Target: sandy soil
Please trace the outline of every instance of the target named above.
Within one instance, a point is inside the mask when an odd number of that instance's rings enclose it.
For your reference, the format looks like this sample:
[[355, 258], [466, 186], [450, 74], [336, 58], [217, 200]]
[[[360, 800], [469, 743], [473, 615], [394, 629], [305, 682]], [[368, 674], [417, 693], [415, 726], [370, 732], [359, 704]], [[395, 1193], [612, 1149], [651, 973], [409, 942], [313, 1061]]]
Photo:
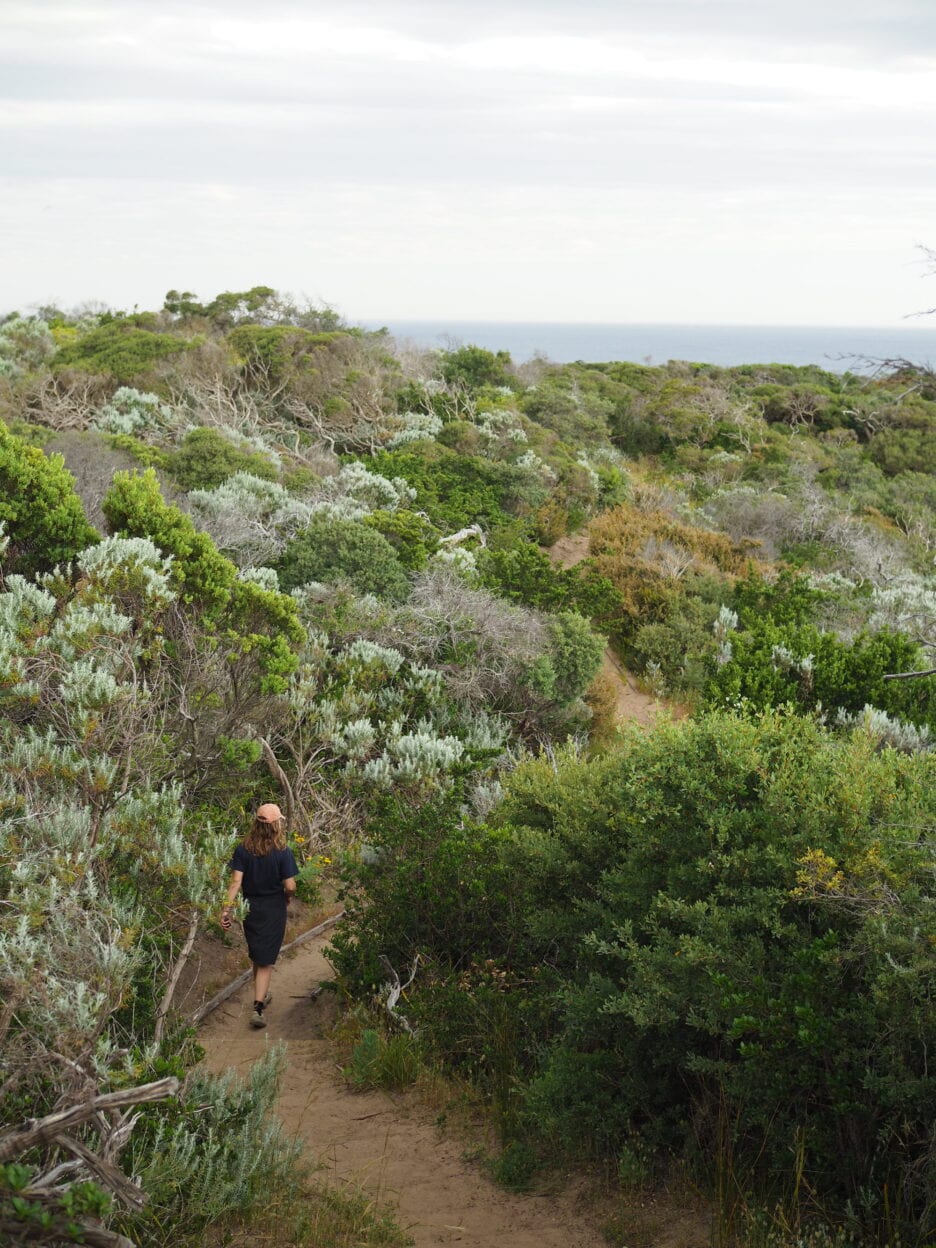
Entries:
[[249, 1025], [251, 994], [249, 987], [211, 1014], [199, 1032], [208, 1068], [219, 1071], [229, 1067], [244, 1071], [271, 1045], [284, 1040], [288, 1046], [288, 1060], [277, 1111], [288, 1130], [297, 1133], [324, 1168], [321, 1176], [340, 1185], [355, 1184], [394, 1207], [399, 1222], [413, 1237], [417, 1248], [456, 1243], [472, 1248], [605, 1248], [609, 1243], [589, 1218], [590, 1202], [576, 1191], [544, 1195], [515, 1195], [496, 1186], [478, 1165], [464, 1159], [465, 1143], [439, 1130], [432, 1112], [415, 1094], [351, 1093], [337, 1068], [329, 1035], [335, 1020], [334, 994], [326, 992], [310, 1001], [311, 989], [334, 973], [321, 952], [329, 937], [327, 933], [283, 958], [275, 970], [266, 1030], [253, 1030]]
[[548, 553], [551, 562], [564, 569], [569, 569], [586, 558], [589, 552], [589, 535], [587, 529], [578, 533], [561, 538], [549, 548]]

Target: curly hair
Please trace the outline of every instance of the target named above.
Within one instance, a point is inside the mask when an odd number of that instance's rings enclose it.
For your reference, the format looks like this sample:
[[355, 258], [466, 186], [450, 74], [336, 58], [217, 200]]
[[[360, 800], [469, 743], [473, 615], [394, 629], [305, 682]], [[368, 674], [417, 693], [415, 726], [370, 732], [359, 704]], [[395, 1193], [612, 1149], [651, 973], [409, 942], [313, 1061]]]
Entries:
[[265, 855], [272, 849], [282, 849], [286, 848], [285, 819], [280, 819], [272, 822], [259, 819], [255, 819], [251, 829], [244, 841], [244, 845], [249, 853], [259, 856]]

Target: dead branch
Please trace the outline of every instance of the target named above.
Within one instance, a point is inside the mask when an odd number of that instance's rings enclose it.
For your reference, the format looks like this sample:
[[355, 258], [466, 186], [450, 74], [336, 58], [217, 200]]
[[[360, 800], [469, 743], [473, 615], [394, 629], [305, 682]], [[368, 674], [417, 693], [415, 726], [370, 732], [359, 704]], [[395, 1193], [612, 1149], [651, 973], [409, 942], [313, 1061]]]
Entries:
[[98, 1156], [79, 1141], [66, 1135], [57, 1135], [54, 1142], [80, 1160], [101, 1186], [105, 1187], [132, 1209], [142, 1209], [146, 1201], [146, 1194], [137, 1184], [133, 1182], [114, 1164]]
[[936, 674], [936, 667], [923, 670], [889, 674], [885, 674], [882, 679], [886, 680], [907, 679], [924, 677]]
[[462, 529], [451, 535], [440, 538], [438, 542], [438, 546], [454, 546], [469, 538], [474, 537], [478, 538], [482, 546], [486, 546], [486, 541], [484, 533], [479, 524], [475, 523]]
[[179, 1080], [174, 1077], [167, 1077], [157, 1081], [131, 1088], [103, 1094], [40, 1119], [27, 1119], [18, 1127], [0, 1136], [0, 1163], [6, 1162], [33, 1147], [54, 1141], [58, 1135], [70, 1128], [95, 1117], [98, 1113], [131, 1105], [155, 1102], [176, 1094], [179, 1088]]
[[395, 1008], [402, 994], [414, 980], [420, 960], [418, 953], [414, 959], [411, 971], [408, 980], [402, 984], [397, 973], [386, 955], [380, 955], [379, 961], [386, 971], [390, 982], [387, 988], [384, 1006], [391, 1018], [404, 1030], [411, 1035], [415, 1034], [409, 1021], [401, 1014]]
[[196, 907], [192, 913], [186, 939], [173, 967], [171, 975], [156, 1013], [154, 1036], [154, 1041], [158, 1046], [162, 1040], [171, 1003], [182, 971], [193, 948], [198, 928], [200, 913]]
[[288, 778], [280, 765], [268, 740], [263, 737], [258, 737], [264, 760], [269, 770], [280, 786], [283, 794], [286, 806], [286, 820], [289, 827], [294, 827], [294, 820], [296, 804], [294, 794]]

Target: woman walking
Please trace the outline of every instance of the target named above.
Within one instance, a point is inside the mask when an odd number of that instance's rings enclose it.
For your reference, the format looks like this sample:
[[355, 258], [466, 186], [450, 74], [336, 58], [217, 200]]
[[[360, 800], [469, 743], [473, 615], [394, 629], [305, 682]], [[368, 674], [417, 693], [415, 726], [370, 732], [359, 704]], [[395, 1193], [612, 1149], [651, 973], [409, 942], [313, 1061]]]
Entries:
[[257, 1028], [265, 1027], [264, 1010], [271, 1000], [269, 989], [272, 968], [278, 958], [285, 932], [288, 902], [296, 890], [297, 866], [292, 852], [286, 845], [284, 819], [280, 808], [275, 803], [266, 803], [258, 807], [251, 830], [243, 842], [237, 846], [228, 865], [231, 873], [226, 902], [221, 911], [221, 925], [224, 930], [231, 928], [233, 903], [241, 889], [248, 906], [248, 914], [244, 921], [244, 930], [252, 966], [254, 1001], [251, 1025]]

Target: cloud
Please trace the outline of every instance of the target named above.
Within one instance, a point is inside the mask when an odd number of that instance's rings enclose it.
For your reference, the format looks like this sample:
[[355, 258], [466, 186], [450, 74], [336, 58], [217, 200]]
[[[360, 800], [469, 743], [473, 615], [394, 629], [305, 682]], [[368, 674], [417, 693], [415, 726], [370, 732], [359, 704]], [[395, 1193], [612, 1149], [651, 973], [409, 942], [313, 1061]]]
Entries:
[[[277, 237], [252, 244], [269, 266], [255, 281], [295, 270], [301, 284], [326, 269], [347, 309], [346, 290], [374, 311], [401, 298], [399, 283], [439, 309], [441, 288], [455, 316], [476, 296], [474, 277], [491, 293], [512, 256], [526, 275], [509, 286], [510, 307], [557, 316], [588, 289], [604, 304], [600, 256], [649, 303], [675, 285], [693, 247], [719, 255], [727, 300], [762, 317], [767, 303], [751, 299], [748, 264], [730, 258], [760, 251], [787, 308], [798, 298], [790, 261], [796, 247], [813, 257], [817, 238], [860, 268], [868, 254], [908, 257], [927, 227], [917, 208], [933, 188], [928, 156], [936, 106], [936, 19], [929, 0], [809, 0], [582, 0], [408, 0], [350, 0], [341, 6], [274, 0], [261, 9], [242, 0], [144, 5], [133, 1], [6, 3], [0, 62], [0, 163], [7, 190], [5, 244], [25, 287], [24, 247], [37, 284], [46, 289], [65, 253], [38, 244], [35, 211], [64, 236], [94, 240], [101, 272], [122, 292], [135, 273], [148, 285], [184, 222], [193, 275], [175, 272], [166, 285], [215, 281], [227, 248], [251, 248], [249, 229], [276, 229]], [[305, 229], [310, 218], [333, 239], [324, 257], [307, 247]], [[698, 281], [693, 305], [673, 318], [711, 317], [712, 300]], [[71, 200], [69, 219], [36, 206], [65, 187]], [[433, 266], [425, 282], [400, 277], [399, 256]], [[842, 307], [829, 270], [825, 320]], [[563, 280], [553, 288], [531, 271], [551, 264]], [[148, 243], [141, 232], [162, 222], [163, 237]], [[864, 303], [869, 317], [880, 302], [880, 286]], [[371, 295], [356, 256], [368, 255]], [[834, 282], [853, 289], [836, 261]], [[615, 270], [623, 230], [631, 241]]]

